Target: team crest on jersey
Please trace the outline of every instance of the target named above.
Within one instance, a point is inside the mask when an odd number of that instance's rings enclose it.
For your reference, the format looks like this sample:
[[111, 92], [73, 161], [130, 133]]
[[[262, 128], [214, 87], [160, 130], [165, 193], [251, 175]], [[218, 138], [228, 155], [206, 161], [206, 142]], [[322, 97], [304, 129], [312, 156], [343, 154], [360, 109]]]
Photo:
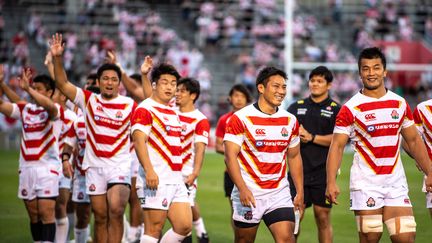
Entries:
[[251, 220], [253, 218], [253, 214], [252, 211], [248, 210], [250, 211], [246, 211], [243, 216], [245, 220]]
[[283, 137], [287, 137], [288, 135], [288, 131], [284, 126], [281, 131], [281, 134]]
[[261, 140], [257, 140], [255, 143], [256, 147], [262, 147], [264, 144], [265, 143]]
[[165, 197], [162, 202], [162, 206], [165, 207], [167, 207], [168, 203], [167, 199]]
[[366, 203], [367, 207], [374, 207], [375, 205], [375, 200], [371, 197], [370, 196]]
[[394, 119], [399, 119], [399, 115], [397, 111], [395, 110], [393, 110], [391, 114], [391, 117]]
[[84, 193], [83, 192], [79, 192], [78, 196], [76, 197], [80, 200], [84, 199]]
[[121, 111], [118, 111], [115, 116], [117, 117], [115, 118], [121, 119], [123, 117], [123, 113], [122, 115]]
[[327, 106], [326, 109], [326, 110], [331, 111], [332, 107], [331, 109], [331, 106]]
[[27, 190], [26, 189], [22, 189], [21, 194], [23, 196], [27, 196], [28, 194]]
[[258, 136], [265, 136], [266, 134], [266, 133], [265, 129], [263, 129], [259, 128], [255, 130], [255, 135]]
[[410, 199], [409, 198], [405, 198], [404, 201], [404, 203], [409, 205], [410, 203]]
[[92, 183], [89, 187], [89, 191], [94, 192], [96, 190], [96, 186], [93, 184]]
[[44, 112], [39, 115], [39, 116], [41, 120], [47, 119], [46, 118], [46, 114]]

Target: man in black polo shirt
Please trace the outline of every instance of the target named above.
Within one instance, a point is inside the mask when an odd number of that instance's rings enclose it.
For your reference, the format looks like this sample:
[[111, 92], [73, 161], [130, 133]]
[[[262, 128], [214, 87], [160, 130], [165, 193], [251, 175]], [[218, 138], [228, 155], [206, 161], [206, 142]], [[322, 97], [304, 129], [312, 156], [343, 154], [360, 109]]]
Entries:
[[[333, 77], [332, 73], [324, 66], [319, 66], [310, 72], [308, 84], [310, 96], [294, 103], [288, 108], [289, 112], [296, 116], [300, 125], [301, 153], [303, 162], [304, 178], [304, 198], [305, 208], [310, 207], [313, 203], [314, 214], [318, 229], [319, 242], [332, 242], [333, 238], [332, 227], [330, 221], [330, 214], [331, 204], [327, 202], [325, 197], [326, 183], [326, 159], [332, 137], [336, 116], [340, 109], [340, 105], [330, 98], [329, 91]], [[288, 178], [290, 182], [291, 192], [293, 199], [296, 194], [295, 188], [289, 173]]]

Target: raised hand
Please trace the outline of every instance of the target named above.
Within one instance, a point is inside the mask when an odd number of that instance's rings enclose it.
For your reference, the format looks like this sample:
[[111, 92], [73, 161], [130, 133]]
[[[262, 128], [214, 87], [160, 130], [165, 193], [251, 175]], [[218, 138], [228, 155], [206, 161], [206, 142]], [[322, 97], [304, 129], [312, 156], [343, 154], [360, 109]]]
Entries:
[[44, 63], [45, 67], [46, 66], [52, 65], [52, 55], [51, 51], [48, 51], [45, 58]]
[[62, 55], [64, 51], [64, 44], [62, 38], [62, 34], [56, 33], [56, 34], [52, 36], [52, 38], [50, 42], [50, 51], [52, 55], [52, 56], [57, 57], [62, 56]]
[[30, 68], [26, 68], [28, 69], [24, 69], [22, 75], [19, 79], [19, 82], [20, 88], [26, 91], [28, 91], [30, 86], [30, 79], [32, 78], [32, 74]]
[[141, 73], [145, 75], [147, 75], [150, 70], [152, 69], [153, 65], [153, 61], [151, 57], [150, 56], [146, 56], [141, 66]]
[[115, 64], [117, 64], [117, 57], [115, 51], [107, 51], [106, 57], [105, 59], [106, 63]]

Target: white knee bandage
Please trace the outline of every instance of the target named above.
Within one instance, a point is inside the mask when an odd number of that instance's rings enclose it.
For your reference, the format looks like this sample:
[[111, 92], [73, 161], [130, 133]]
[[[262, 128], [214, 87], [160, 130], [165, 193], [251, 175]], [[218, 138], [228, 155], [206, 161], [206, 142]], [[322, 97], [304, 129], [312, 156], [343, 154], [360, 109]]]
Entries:
[[412, 232], [416, 232], [416, 224], [415, 220], [413, 216], [402, 216], [400, 217], [396, 217], [389, 219], [385, 222], [386, 225], [390, 235], [394, 235], [402, 233]]
[[383, 230], [382, 215], [358, 215], [357, 217], [356, 215], [357, 226], [358, 232], [366, 233], [373, 232], [382, 232]]

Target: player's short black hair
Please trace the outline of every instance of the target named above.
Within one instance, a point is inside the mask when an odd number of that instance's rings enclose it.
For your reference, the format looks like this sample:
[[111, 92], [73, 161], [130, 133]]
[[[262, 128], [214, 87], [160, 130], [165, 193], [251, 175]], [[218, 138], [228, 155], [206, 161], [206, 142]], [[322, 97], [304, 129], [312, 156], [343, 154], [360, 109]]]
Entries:
[[318, 66], [311, 71], [309, 75], [309, 80], [311, 80], [313, 76], [320, 76], [324, 77], [325, 80], [329, 83], [333, 81], [333, 77], [332, 73], [327, 67], [323, 66]]
[[91, 85], [89, 86], [85, 89], [91, 92], [96, 94], [100, 94], [100, 88], [94, 85]]
[[231, 88], [229, 92], [229, 96], [232, 96], [235, 91], [242, 93], [244, 95], [245, 95], [247, 102], [248, 103], [252, 102], [252, 96], [247, 88], [247, 87], [242, 84], [236, 84]]
[[37, 83], [42, 83], [45, 87], [47, 91], [52, 90], [54, 95], [55, 87], [56, 89], [55, 81], [49, 76], [45, 74], [40, 74], [42, 75], [38, 75], [33, 78], [32, 82]]
[[362, 50], [358, 58], [358, 66], [359, 72], [361, 69], [361, 60], [364, 59], [371, 59], [380, 58], [384, 68], [385, 71], [386, 69], [386, 58], [384, 54], [379, 47], [370, 47], [370, 48], [366, 48]]
[[181, 78], [177, 83], [177, 87], [182, 84], [185, 86], [186, 90], [190, 92], [190, 94], [196, 94], [196, 96], [192, 103], [195, 103], [197, 99], [198, 100], [200, 93], [200, 84], [198, 80], [188, 77], [184, 78]]
[[136, 82], [141, 84], [142, 80], [141, 82], [141, 74], [135, 73], [129, 76], [129, 77], [136, 81]]
[[153, 67], [153, 68], [151, 72], [151, 82], [153, 83], [158, 81], [162, 75], [167, 74], [172, 75], [175, 77], [177, 81], [179, 80], [181, 76], [180, 75], [174, 66], [171, 65], [166, 63], [161, 63]]
[[98, 80], [100, 80], [103, 72], [107, 70], [111, 70], [115, 71], [118, 76], [119, 80], [120, 81], [121, 81], [121, 77], [122, 75], [121, 70], [117, 65], [109, 63], [106, 63], [104, 64], [98, 68], [97, 72], [97, 76]]
[[273, 67], [264, 67], [259, 73], [256, 79], [256, 86], [257, 88], [259, 84], [264, 84], [262, 85], [266, 86], [268, 82], [268, 79], [272, 76], [278, 75], [282, 76], [286, 81], [287, 77], [287, 76], [285, 72], [277, 68]]

